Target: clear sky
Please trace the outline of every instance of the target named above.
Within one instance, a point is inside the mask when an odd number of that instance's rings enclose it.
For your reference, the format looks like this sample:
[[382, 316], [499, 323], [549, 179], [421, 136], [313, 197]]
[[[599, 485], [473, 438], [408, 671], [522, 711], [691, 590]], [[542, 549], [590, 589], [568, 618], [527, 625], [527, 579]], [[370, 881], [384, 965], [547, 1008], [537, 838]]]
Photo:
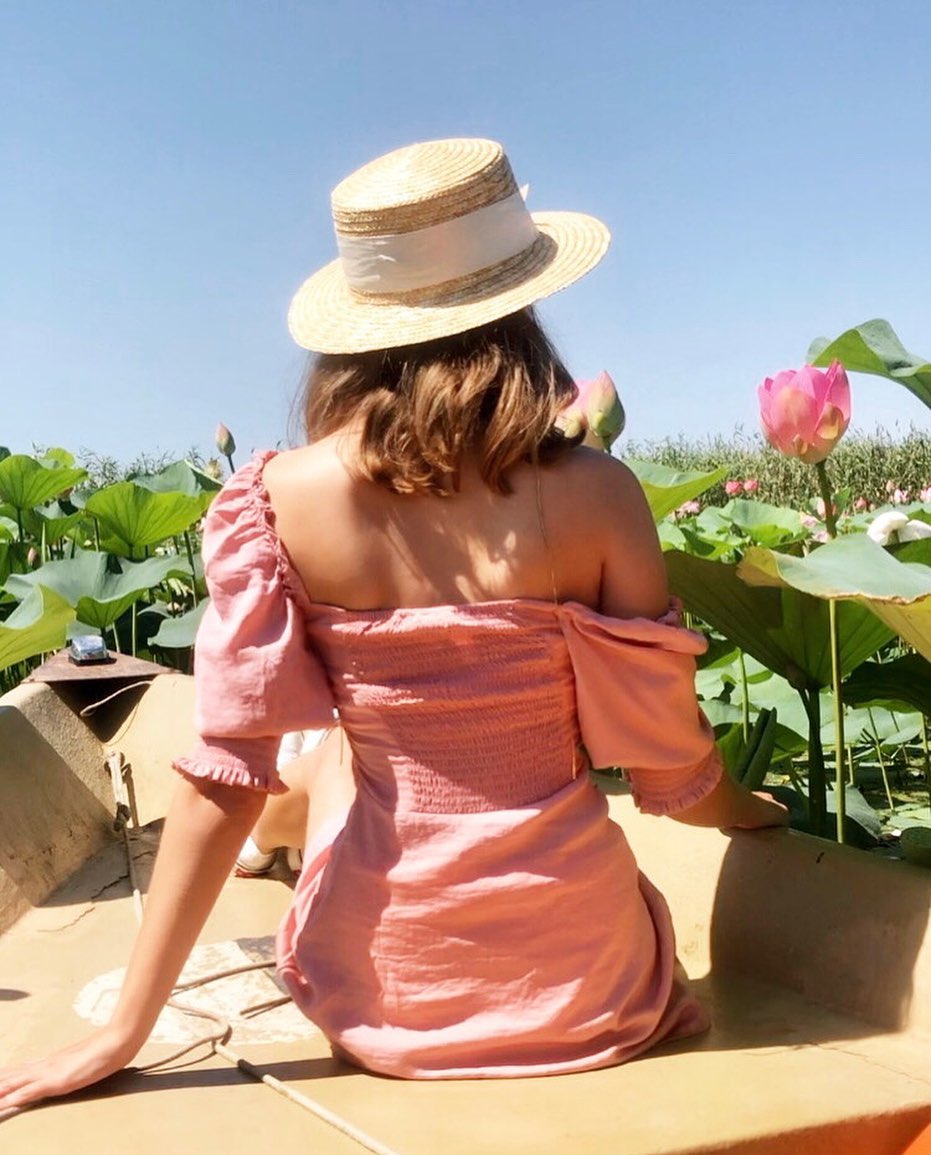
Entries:
[[[545, 306], [542, 314], [577, 377], [608, 369], [618, 383], [634, 439], [756, 429], [755, 385], [767, 374], [802, 363], [809, 341], [879, 315], [891, 321], [907, 348], [931, 358], [931, 307], [928, 288], [931, 91], [928, 79], [931, 7], [926, 0], [534, 0], [0, 0], [0, 443], [27, 452], [34, 441], [132, 458], [141, 451], [212, 451], [213, 429], [221, 419], [233, 430], [242, 452], [283, 441], [305, 355], [291, 344], [284, 322], [289, 298], [301, 280], [335, 255], [328, 192], [349, 170], [394, 146], [444, 136], [488, 136], [504, 142], [520, 182], [529, 182], [531, 209], [579, 209], [604, 218], [615, 237], [603, 266]], [[854, 426], [931, 426], [929, 411], [898, 386], [871, 377], [854, 379]]]

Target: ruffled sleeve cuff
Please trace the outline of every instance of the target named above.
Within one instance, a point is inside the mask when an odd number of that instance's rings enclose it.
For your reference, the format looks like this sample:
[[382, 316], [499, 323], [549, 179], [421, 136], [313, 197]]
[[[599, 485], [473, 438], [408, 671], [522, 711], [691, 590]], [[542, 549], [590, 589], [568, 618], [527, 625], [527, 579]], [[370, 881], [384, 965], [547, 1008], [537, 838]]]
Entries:
[[629, 770], [628, 774], [633, 790], [634, 801], [639, 810], [648, 814], [660, 816], [674, 815], [696, 804], [709, 795], [717, 787], [723, 772], [723, 766], [717, 749], [713, 748], [704, 760], [693, 766], [670, 770], [648, 771]]
[[209, 780], [268, 794], [286, 793], [288, 788], [281, 781], [275, 766], [278, 744], [278, 738], [240, 739], [236, 740], [199, 738], [189, 755], [172, 761], [173, 768], [186, 777], [197, 780]]

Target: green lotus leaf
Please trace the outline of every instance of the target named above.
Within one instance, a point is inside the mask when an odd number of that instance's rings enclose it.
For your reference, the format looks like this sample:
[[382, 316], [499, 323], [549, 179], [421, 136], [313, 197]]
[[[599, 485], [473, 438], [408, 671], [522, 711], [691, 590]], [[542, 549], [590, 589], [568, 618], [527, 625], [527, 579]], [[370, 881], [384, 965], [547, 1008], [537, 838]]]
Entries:
[[187, 530], [203, 515], [202, 497], [175, 492], [155, 492], [133, 482], [127, 481], [114, 484], [97, 492], [86, 500], [85, 510], [97, 517], [106, 533], [106, 540], [101, 544], [111, 551], [132, 556], [134, 552]]
[[49, 544], [59, 541], [85, 518], [81, 511], [69, 513], [61, 507], [59, 503], [53, 502], [46, 506], [24, 511], [23, 516], [24, 529], [40, 542], [44, 531], [45, 543]]
[[926, 657], [931, 657], [931, 566], [900, 560], [925, 553], [927, 547], [921, 542], [909, 543], [922, 549], [905, 552], [906, 546], [895, 557], [865, 535], [855, 534], [835, 539], [802, 558], [751, 547], [738, 568], [739, 576], [751, 586], [791, 588], [819, 599], [842, 599], [840, 609], [853, 603], [868, 608], [876, 617]]
[[0, 461], [0, 497], [20, 512], [42, 505], [70, 489], [87, 476], [85, 469], [61, 466], [47, 467], [28, 455], [13, 454]]
[[0, 624], [0, 670], [47, 651], [57, 649], [64, 644], [68, 624], [75, 619], [75, 611], [58, 593], [43, 586], [37, 585], [28, 591], [27, 596], [8, 618]]
[[209, 601], [205, 599], [199, 603], [197, 607], [177, 617], [164, 619], [159, 629], [149, 640], [150, 645], [166, 648], [185, 648], [193, 646], [196, 632]]
[[76, 466], [76, 460], [73, 454], [61, 447], [50, 447], [44, 451], [40, 459], [40, 463], [53, 468], [62, 466], [70, 468]]
[[73, 558], [49, 562], [31, 573], [9, 575], [4, 586], [9, 593], [25, 600], [31, 590], [40, 586], [49, 588], [75, 609], [78, 620], [89, 626], [102, 630], [110, 627], [136, 601], [171, 574], [188, 572], [188, 564], [177, 557], [154, 557], [138, 563], [120, 561], [121, 572], [108, 572], [108, 557], [104, 552], [78, 551]]
[[809, 536], [807, 529], [802, 525], [798, 512], [758, 501], [735, 499], [725, 505], [720, 513], [757, 545], [771, 547], [805, 539]]
[[187, 496], [199, 498], [201, 505], [201, 513], [205, 512], [211, 503], [215, 495], [222, 487], [222, 483], [185, 461], [179, 461], [152, 475], [140, 475], [133, 479], [135, 484], [153, 492], [164, 493], [180, 493]]
[[923, 655], [910, 653], [886, 663], [864, 662], [844, 683], [844, 699], [853, 705], [871, 706], [885, 706], [892, 709], [914, 708], [931, 717], [931, 663]]
[[[681, 598], [686, 607], [736, 645], [796, 686], [821, 687], [831, 683], [829, 608], [827, 601], [799, 590], [784, 582], [749, 584], [742, 577], [746, 559], [740, 566], [698, 558], [676, 550], [664, 554], [671, 591]], [[839, 604], [837, 614], [842, 676], [853, 670], [893, 636], [894, 628], [881, 624], [868, 609], [852, 601]], [[747, 556], [762, 554], [770, 557], [770, 551], [752, 547]], [[782, 560], [797, 560], [781, 554], [771, 555]]]
[[695, 471], [678, 471], [652, 462], [629, 458], [625, 463], [637, 477], [646, 495], [654, 520], [659, 521], [686, 501], [693, 499], [727, 477], [727, 470], [722, 468], [706, 473]]
[[827, 366], [834, 360], [840, 361], [847, 370], [884, 377], [904, 385], [927, 406], [931, 407], [931, 364], [926, 359], [907, 352], [886, 320], [873, 319], [846, 331], [832, 341], [826, 338], [818, 338], [813, 341], [808, 352], [809, 362], [817, 366]]

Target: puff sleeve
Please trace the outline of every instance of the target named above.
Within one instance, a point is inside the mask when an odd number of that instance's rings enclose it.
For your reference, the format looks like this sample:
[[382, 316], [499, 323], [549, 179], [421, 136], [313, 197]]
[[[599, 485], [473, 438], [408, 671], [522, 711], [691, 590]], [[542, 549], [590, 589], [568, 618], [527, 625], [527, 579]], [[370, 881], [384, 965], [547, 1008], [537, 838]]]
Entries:
[[707, 646], [703, 636], [680, 627], [675, 607], [661, 620], [609, 618], [576, 604], [561, 619], [575, 678], [578, 718], [583, 743], [594, 767], [621, 766], [628, 771], [637, 807], [651, 814], [673, 814], [696, 803], [713, 791], [721, 776], [722, 766], [711, 727], [697, 703], [694, 685], [695, 657]]
[[329, 726], [334, 720], [334, 701], [325, 670], [308, 640], [303, 610], [306, 595], [274, 530], [273, 519], [261, 471], [270, 454], [261, 455], [232, 475], [209, 509], [203, 535], [203, 558], [210, 599], [195, 640], [195, 728], [198, 739], [192, 751], [172, 764], [182, 774], [271, 793], [286, 791], [275, 769], [280, 736], [289, 731]]

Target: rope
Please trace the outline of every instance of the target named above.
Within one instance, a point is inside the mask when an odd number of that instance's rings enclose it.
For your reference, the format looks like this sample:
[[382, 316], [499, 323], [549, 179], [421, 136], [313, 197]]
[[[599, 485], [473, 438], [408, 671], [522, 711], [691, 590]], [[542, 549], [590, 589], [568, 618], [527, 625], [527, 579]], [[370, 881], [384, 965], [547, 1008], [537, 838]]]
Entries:
[[[214, 972], [177, 986], [166, 1005], [187, 1015], [215, 1023], [215, 1030], [207, 1033], [167, 1056], [146, 1065], [132, 1068], [136, 1073], [148, 1072], [175, 1062], [199, 1047], [204, 1046], [247, 1075], [336, 1129], [374, 1155], [399, 1155], [396, 1151], [386, 1146], [326, 1107], [254, 1065], [226, 1045], [232, 1034], [232, 1027], [227, 1019], [212, 1012], [180, 1002], [174, 995], [230, 976], [254, 970], [269, 969], [275, 963], [261, 961]], [[138, 825], [136, 815], [130, 811], [129, 800], [133, 795], [126, 782], [132, 771], [119, 751], [107, 751], [106, 762], [113, 784], [116, 809], [115, 827], [122, 833], [126, 854], [135, 915], [138, 923], [142, 921], [144, 906], [133, 859], [129, 824]], [[244, 1014], [255, 1014], [290, 1001], [285, 997], [245, 1009]], [[2, 1112], [0, 1122], [8, 1113]]]

